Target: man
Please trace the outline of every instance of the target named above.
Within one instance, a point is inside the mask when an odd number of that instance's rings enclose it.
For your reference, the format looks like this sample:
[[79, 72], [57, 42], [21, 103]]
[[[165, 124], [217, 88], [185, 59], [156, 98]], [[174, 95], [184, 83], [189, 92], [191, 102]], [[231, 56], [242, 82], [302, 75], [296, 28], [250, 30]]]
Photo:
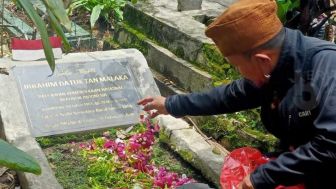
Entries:
[[205, 93], [193, 93], [186, 95], [177, 95], [166, 97], [150, 97], [140, 100], [139, 104], [144, 106], [144, 111], [157, 110], [154, 116], [158, 114], [170, 114], [176, 117], [181, 117], [187, 115], [207, 115], [229, 113], [261, 106], [261, 119], [267, 130], [280, 139], [282, 146], [286, 151], [274, 160], [261, 166], [245, 178], [239, 187], [243, 189], [261, 189], [274, 188], [279, 185], [289, 186], [304, 183], [307, 188], [315, 188], [322, 189], [335, 187], [332, 173], [336, 168], [336, 87], [335, 83], [336, 67], [336, 48], [334, 44], [317, 39], [303, 36], [300, 32], [283, 27], [276, 14], [276, 2], [272, 0], [240, 0], [231, 6], [207, 28], [206, 35], [213, 40], [223, 55], [233, 66], [237, 68], [244, 78], [234, 81], [228, 85], [219, 87]]

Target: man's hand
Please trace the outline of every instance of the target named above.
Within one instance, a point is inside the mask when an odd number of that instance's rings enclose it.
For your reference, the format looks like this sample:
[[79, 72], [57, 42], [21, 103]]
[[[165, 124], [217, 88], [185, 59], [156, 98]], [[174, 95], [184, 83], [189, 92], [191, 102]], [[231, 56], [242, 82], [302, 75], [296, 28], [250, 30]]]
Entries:
[[144, 106], [143, 110], [146, 111], [156, 110], [155, 112], [151, 112], [150, 118], [151, 117], [155, 117], [160, 114], [169, 114], [167, 110], [166, 111], [165, 102], [166, 98], [161, 96], [156, 96], [158, 97], [149, 97], [139, 100], [137, 104], [140, 105]]
[[250, 173], [249, 175], [247, 175], [241, 183], [240, 182], [239, 189], [254, 189], [253, 185], [252, 184], [250, 177]]

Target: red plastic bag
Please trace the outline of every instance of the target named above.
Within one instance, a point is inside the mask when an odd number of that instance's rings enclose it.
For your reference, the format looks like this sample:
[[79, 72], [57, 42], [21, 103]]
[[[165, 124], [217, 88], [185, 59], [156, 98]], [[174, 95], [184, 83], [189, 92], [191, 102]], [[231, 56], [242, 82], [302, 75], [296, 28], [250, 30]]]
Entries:
[[[223, 189], [237, 189], [239, 185], [247, 175], [254, 171], [260, 165], [268, 162], [270, 159], [262, 155], [260, 151], [254, 148], [248, 147], [242, 147], [244, 148], [235, 149], [225, 158], [221, 173], [220, 179], [220, 183]], [[295, 186], [288, 187], [280, 186], [276, 187], [276, 189], [304, 189], [304, 185], [299, 185]]]

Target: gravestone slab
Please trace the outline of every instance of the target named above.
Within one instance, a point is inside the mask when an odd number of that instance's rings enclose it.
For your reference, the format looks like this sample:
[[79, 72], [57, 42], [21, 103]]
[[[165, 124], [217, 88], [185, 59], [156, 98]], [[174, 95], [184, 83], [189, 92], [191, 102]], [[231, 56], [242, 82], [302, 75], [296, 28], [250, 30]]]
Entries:
[[178, 4], [177, 9], [179, 11], [185, 11], [194, 10], [198, 10], [202, 9], [202, 0], [178, 0]]
[[[72, 61], [56, 64], [56, 68], [54, 74], [52, 74], [47, 64], [41, 65], [36, 65], [28, 64], [14, 67], [13, 72], [16, 78], [29, 127], [33, 136], [44, 136], [82, 131], [92, 130], [133, 124], [138, 122], [141, 109], [136, 103], [139, 99], [149, 95], [160, 95], [144, 58], [129, 55], [117, 57], [110, 57], [105, 53], [101, 54], [97, 53], [85, 60]], [[146, 94], [146, 90], [151, 90], [150, 94]]]

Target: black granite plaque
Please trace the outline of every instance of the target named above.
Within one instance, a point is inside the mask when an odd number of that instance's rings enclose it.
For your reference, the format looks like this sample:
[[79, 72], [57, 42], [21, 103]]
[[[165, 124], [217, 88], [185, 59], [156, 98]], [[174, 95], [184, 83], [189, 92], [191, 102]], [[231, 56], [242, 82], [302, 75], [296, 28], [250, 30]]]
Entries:
[[36, 65], [15, 67], [14, 71], [21, 94], [27, 117], [33, 136], [43, 136], [104, 128], [116, 126], [128, 125], [137, 122], [140, 110], [136, 103], [140, 98], [139, 92], [135, 86], [134, 77], [128, 66], [128, 59], [122, 59], [118, 60], [114, 60], [91, 62], [86, 62], [57, 64], [55, 72], [52, 76], [48, 65]]

